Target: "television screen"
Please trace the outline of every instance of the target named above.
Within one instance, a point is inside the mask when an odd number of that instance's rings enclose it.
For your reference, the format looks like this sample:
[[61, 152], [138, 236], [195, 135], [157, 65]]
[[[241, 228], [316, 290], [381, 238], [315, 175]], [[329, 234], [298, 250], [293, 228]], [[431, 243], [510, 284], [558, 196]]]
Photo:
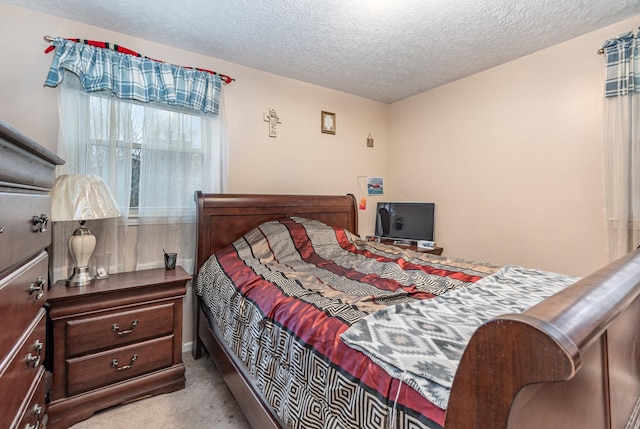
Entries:
[[377, 237], [393, 239], [410, 240], [421, 240], [434, 241], [434, 225], [435, 203], [381, 202], [377, 202], [377, 209], [375, 233]]

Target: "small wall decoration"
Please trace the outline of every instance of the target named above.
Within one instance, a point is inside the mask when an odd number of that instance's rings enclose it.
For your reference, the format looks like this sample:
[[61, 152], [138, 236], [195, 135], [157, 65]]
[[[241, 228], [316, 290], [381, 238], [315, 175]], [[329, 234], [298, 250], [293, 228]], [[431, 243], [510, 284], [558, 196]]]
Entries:
[[383, 195], [383, 178], [379, 177], [368, 177], [367, 180], [367, 194], [370, 195], [376, 195], [378, 196]]
[[367, 202], [366, 196], [364, 191], [367, 178], [367, 176], [357, 176], [358, 186], [358, 193], [359, 201], [358, 206], [359, 210], [366, 210]]
[[336, 133], [336, 120], [335, 113], [328, 112], [324, 111], [321, 111], [321, 129], [322, 133], [332, 134], [335, 135]]
[[374, 140], [369, 132], [366, 142], [367, 142], [367, 147], [371, 148], [374, 147]]
[[276, 138], [277, 136], [277, 132], [276, 125], [281, 123], [275, 109], [269, 108], [269, 113], [263, 114], [264, 118], [264, 121], [269, 123], [269, 137]]

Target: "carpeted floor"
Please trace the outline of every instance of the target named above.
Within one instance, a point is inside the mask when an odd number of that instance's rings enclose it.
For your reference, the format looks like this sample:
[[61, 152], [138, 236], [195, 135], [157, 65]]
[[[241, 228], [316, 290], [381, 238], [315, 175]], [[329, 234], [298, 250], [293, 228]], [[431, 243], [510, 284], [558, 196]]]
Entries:
[[96, 413], [89, 419], [72, 426], [72, 429], [129, 429], [134, 428], [175, 429], [187, 428], [194, 429], [250, 429], [249, 425], [214, 365], [207, 356], [195, 361], [189, 352], [182, 355], [186, 370], [186, 387], [182, 390], [145, 399], [124, 405], [113, 407]]

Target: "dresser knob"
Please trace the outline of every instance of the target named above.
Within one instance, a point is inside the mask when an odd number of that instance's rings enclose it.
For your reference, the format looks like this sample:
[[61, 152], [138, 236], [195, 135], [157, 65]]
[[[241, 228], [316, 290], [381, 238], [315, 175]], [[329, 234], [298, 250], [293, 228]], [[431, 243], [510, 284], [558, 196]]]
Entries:
[[45, 232], [46, 230], [47, 225], [48, 221], [49, 220], [47, 215], [46, 214], [42, 214], [39, 216], [33, 216], [32, 221], [33, 225], [38, 227], [39, 232]]
[[37, 280], [37, 286], [34, 282], [29, 285], [29, 291], [32, 296], [34, 292], [38, 292], [37, 293], [35, 297], [37, 299], [41, 299], [44, 294], [44, 290], [45, 282], [42, 276], [39, 276]]
[[30, 353], [29, 353], [27, 357], [27, 366], [35, 368], [39, 366], [40, 362], [40, 356], [35, 356]]
[[42, 408], [36, 405], [36, 408], [39, 410], [37, 414], [36, 415], [38, 420], [36, 424], [34, 425], [32, 425], [28, 423], [26, 424], [25, 429], [40, 429], [41, 425], [41, 418], [40, 413], [42, 409]]
[[43, 416], [43, 408], [37, 404], [36, 404], [33, 409], [33, 413], [37, 420], [37, 423], [35, 427], [36, 429], [42, 424]]
[[35, 355], [29, 353], [27, 357], [27, 366], [32, 366], [30, 367], [37, 368], [40, 364], [42, 351], [43, 347], [43, 343], [39, 340], [35, 340], [37, 341], [34, 344], [34, 350], [38, 353]]

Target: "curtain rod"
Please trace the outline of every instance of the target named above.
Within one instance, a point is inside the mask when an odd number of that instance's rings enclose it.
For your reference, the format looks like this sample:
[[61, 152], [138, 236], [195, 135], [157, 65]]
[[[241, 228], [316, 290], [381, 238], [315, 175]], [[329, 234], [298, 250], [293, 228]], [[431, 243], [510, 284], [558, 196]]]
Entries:
[[[84, 44], [85, 43], [93, 44], [97, 43], [104, 44], [111, 49], [115, 50], [119, 52], [125, 51], [127, 54], [149, 59], [153, 61], [159, 61], [152, 58], [146, 57], [134, 51], [132, 51], [119, 45], [112, 45], [116, 48], [111, 48], [111, 43], [88, 41], [83, 39]], [[228, 84], [236, 80], [235, 79], [223, 74], [213, 71], [205, 69], [194, 67], [186, 67], [213, 74], [219, 76], [222, 80], [223, 84]], [[51, 43], [54, 41], [53, 37], [46, 35], [42, 37], [46, 42]], [[44, 52], [47, 53], [54, 49], [52, 45]], [[81, 39], [66, 39], [69, 40], [79, 41]]]
[[[631, 35], [634, 39], [640, 37], [640, 28], [638, 28], [620, 36], [619, 38], [627, 37]], [[606, 52], [605, 51], [604, 47], [602, 47], [596, 52], [599, 54], [603, 54]], [[612, 39], [610, 40], [614, 40], [616, 39]]]

